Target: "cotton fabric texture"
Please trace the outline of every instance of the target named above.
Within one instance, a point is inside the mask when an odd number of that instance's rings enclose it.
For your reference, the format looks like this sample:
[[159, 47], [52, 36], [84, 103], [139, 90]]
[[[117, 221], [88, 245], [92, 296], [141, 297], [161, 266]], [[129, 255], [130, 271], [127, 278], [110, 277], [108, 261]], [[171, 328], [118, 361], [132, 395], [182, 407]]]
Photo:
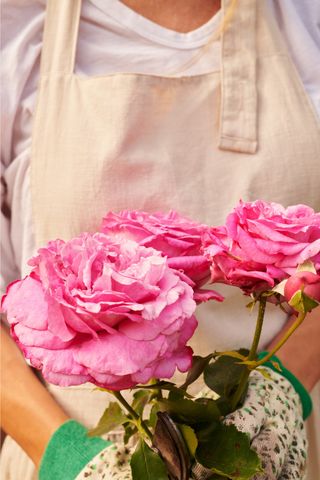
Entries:
[[[305, 203], [320, 211], [319, 173], [318, 160], [320, 154], [319, 123], [272, 15], [269, 2], [244, 0], [218, 45], [222, 58], [209, 73], [203, 70], [192, 76], [171, 77], [160, 71], [156, 74], [117, 73], [112, 75], [81, 77], [74, 70], [81, 2], [76, 0], [69, 3], [49, 1], [42, 54], [41, 77], [32, 135], [31, 173], [29, 177], [27, 156], [20, 174], [24, 176], [24, 189], [29, 191], [29, 178], [31, 183], [33, 218], [26, 209], [36, 237], [26, 228], [25, 250], [30, 252], [47, 240], [58, 236], [66, 239], [85, 230], [95, 230], [100, 224], [101, 218], [108, 210], [137, 209], [166, 211], [173, 208], [197, 221], [212, 224], [222, 224], [226, 215], [239, 199], [252, 200], [260, 198], [285, 204]], [[246, 299], [230, 291], [228, 301], [220, 306], [215, 303], [202, 305], [199, 316], [200, 327], [192, 344], [196, 352], [204, 354], [215, 349], [225, 349], [248, 345], [255, 324], [244, 308]], [[91, 392], [91, 386], [68, 390], [50, 386], [50, 391], [70, 414], [87, 425], [94, 424], [105, 407], [106, 397], [100, 392]], [[5, 478], [19, 479], [14, 472], [19, 466], [18, 447], [9, 439], [4, 449]], [[263, 340], [265, 345], [282, 326], [285, 319], [279, 310], [274, 310], [267, 319]], [[310, 480], [320, 472], [310, 467]], [[227, 8], [229, 2], [225, 1], [222, 7]]]

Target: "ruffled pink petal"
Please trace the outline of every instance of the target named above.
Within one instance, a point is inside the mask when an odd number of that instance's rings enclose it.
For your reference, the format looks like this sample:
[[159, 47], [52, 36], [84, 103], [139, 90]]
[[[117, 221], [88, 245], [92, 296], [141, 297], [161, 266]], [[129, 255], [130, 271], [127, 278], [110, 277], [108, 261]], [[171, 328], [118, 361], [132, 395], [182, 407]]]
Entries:
[[219, 292], [213, 290], [205, 289], [199, 289], [194, 291], [194, 295], [193, 297], [195, 301], [197, 304], [213, 300], [221, 302], [225, 299], [224, 298]]
[[37, 329], [38, 330], [45, 330], [48, 326], [48, 309], [43, 288], [40, 282], [29, 276], [22, 280], [14, 282], [8, 286], [7, 293], [3, 300], [2, 305], [4, 312], [6, 312], [9, 324], [16, 324], [17, 322], [21, 322], [28, 327]]
[[53, 335], [58, 337], [62, 340], [66, 342], [74, 338], [76, 333], [73, 329], [67, 326], [65, 319], [60, 306], [50, 295], [46, 294], [45, 299], [47, 304], [48, 310], [48, 329]]
[[[105, 235], [85, 233], [67, 242], [60, 241], [50, 242], [47, 247], [41, 249], [31, 262], [34, 271], [25, 280], [12, 285], [3, 303], [8, 315], [13, 337], [26, 356], [36, 368], [42, 369], [44, 377], [49, 381], [63, 386], [80, 384], [87, 381], [113, 389], [133, 387], [138, 378], [148, 381], [162, 362], [163, 373], [171, 376], [176, 368], [186, 369], [190, 352], [184, 345], [194, 333], [197, 323], [193, 315], [196, 306], [193, 297], [194, 282], [184, 273], [170, 268], [165, 257], [151, 248], [146, 248], [131, 241], [122, 241], [120, 245]], [[200, 234], [195, 225], [186, 235], [180, 227], [170, 226], [170, 238], [167, 243], [171, 248], [194, 246], [193, 242], [200, 244]], [[199, 254], [188, 262], [188, 268], [199, 267], [199, 275], [203, 275], [206, 267], [203, 261], [199, 262]], [[160, 227], [154, 225], [151, 229]]]
[[79, 349], [75, 354], [76, 361], [80, 364], [85, 366], [92, 372], [94, 371], [104, 373], [108, 373], [116, 375], [126, 375], [131, 374], [146, 367], [149, 363], [154, 361], [158, 355], [164, 340], [160, 336], [151, 342], [143, 341], [137, 341], [126, 336], [119, 332], [117, 335], [101, 335], [98, 341], [90, 340], [79, 345]]
[[19, 344], [23, 344], [24, 346], [41, 347], [45, 349], [50, 349], [55, 350], [59, 349], [68, 348], [70, 344], [70, 342], [63, 341], [62, 339], [58, 337], [53, 335], [50, 331], [46, 330], [38, 330], [27, 327], [24, 323], [18, 323], [12, 327], [15, 336]]
[[276, 266], [279, 267], [289, 267], [298, 266], [298, 265], [303, 263], [307, 260], [311, 259], [316, 256], [320, 253], [320, 237], [319, 239], [306, 246], [299, 254], [289, 257], [284, 257], [281, 261], [277, 262], [276, 261]]
[[191, 348], [186, 347], [186, 348], [179, 352], [177, 352], [173, 355], [167, 358], [162, 359], [159, 363], [155, 369], [154, 374], [155, 378], [171, 378], [177, 368], [180, 372], [186, 372], [191, 368], [192, 364], [192, 353], [193, 353]]

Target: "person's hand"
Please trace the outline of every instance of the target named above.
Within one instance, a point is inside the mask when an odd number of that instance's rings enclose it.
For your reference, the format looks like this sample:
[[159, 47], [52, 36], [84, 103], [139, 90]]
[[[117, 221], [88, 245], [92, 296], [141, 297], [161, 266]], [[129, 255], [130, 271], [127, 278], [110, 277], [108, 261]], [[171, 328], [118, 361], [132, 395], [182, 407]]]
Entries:
[[[249, 378], [249, 385], [246, 399], [243, 406], [225, 418], [225, 424], [234, 424], [238, 430], [248, 433], [251, 441], [251, 445], [257, 452], [261, 458], [264, 474], [257, 475], [251, 480], [303, 480], [306, 470], [307, 443], [305, 426], [302, 417], [302, 406], [298, 395], [289, 381], [281, 375], [264, 366], [270, 379], [265, 378], [262, 374], [257, 371], [252, 372]], [[197, 480], [204, 480], [209, 479], [212, 473], [197, 463], [193, 469], [193, 478]], [[201, 396], [211, 396], [215, 394], [207, 388], [201, 391]]]
[[75, 480], [130, 480], [132, 479], [130, 463], [130, 459], [134, 451], [134, 447], [128, 448], [122, 443], [114, 443], [103, 450], [87, 464], [85, 468], [79, 473]]
[[[307, 446], [305, 426], [302, 417], [302, 409], [300, 399], [290, 382], [281, 375], [263, 366], [270, 378], [266, 378], [257, 371], [252, 372], [249, 378], [249, 385], [246, 399], [243, 406], [225, 418], [225, 424], [234, 424], [239, 430], [247, 433], [251, 440], [251, 444], [261, 458], [264, 474], [257, 475], [251, 480], [303, 480], [306, 469], [306, 454]], [[84, 480], [90, 478], [90, 480], [131, 480], [130, 458], [133, 452], [119, 443], [106, 448], [98, 455], [81, 471], [75, 480]], [[192, 478], [196, 480], [206, 480], [212, 477], [212, 472], [197, 463], [192, 470]], [[204, 388], [198, 396], [212, 398], [216, 395], [208, 388]]]

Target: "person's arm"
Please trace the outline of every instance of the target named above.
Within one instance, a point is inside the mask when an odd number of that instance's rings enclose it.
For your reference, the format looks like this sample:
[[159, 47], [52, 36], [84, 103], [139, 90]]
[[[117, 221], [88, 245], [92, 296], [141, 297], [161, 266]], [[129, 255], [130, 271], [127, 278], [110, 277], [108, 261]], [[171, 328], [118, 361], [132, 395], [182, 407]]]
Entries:
[[60, 407], [27, 365], [23, 357], [3, 326], [2, 329], [2, 335], [1, 361], [2, 365], [1, 386], [1, 407], [2, 429], [18, 443], [32, 460], [39, 471], [39, 480], [54, 480], [61, 478], [68, 480], [74, 480], [81, 470], [100, 452], [112, 444], [98, 437], [88, 437], [86, 428], [75, 420], [71, 420]]
[[[310, 393], [315, 385], [320, 379], [320, 307], [318, 307], [308, 314], [303, 323], [293, 334], [289, 339], [276, 354], [286, 368], [292, 372], [301, 382]], [[271, 350], [276, 344], [296, 319], [296, 317], [292, 317], [281, 331], [268, 346], [267, 350]]]
[[2, 325], [1, 331], [1, 421], [3, 430], [13, 438], [23, 449], [38, 467], [49, 440], [54, 432], [69, 418], [26, 364], [22, 355]]

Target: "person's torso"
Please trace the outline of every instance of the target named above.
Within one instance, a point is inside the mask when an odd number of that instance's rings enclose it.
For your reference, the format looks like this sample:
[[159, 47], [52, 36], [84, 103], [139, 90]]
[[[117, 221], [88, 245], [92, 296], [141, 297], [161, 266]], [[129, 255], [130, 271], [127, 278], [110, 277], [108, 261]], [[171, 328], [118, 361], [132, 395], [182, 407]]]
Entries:
[[[49, 61], [41, 81], [33, 133], [32, 174], [33, 217], [29, 216], [30, 223], [35, 227], [36, 241], [29, 237], [27, 251], [56, 236], [68, 238], [83, 231], [99, 228], [101, 218], [108, 210], [141, 209], [152, 211], [174, 209], [197, 220], [211, 224], [222, 223], [226, 215], [239, 199], [248, 200], [259, 198], [285, 204], [304, 203], [320, 210], [319, 173], [318, 162], [320, 153], [319, 126], [313, 109], [270, 13], [260, 10], [264, 2], [260, 2], [256, 28], [245, 29], [245, 18], [240, 16], [231, 36], [226, 35], [222, 48], [222, 63], [215, 58], [209, 68], [205, 67], [188, 75], [171, 77], [163, 62], [160, 71], [126, 71], [126, 65], [112, 72], [102, 69], [102, 75], [83, 76], [74, 70], [73, 59], [60, 63], [62, 49], [55, 50], [53, 64]], [[226, 302], [222, 304], [213, 303], [201, 306], [198, 311], [199, 327], [191, 345], [200, 354], [217, 349], [248, 345], [254, 325], [244, 306], [247, 299], [229, 289]], [[89, 425], [96, 422], [106, 398], [93, 401], [93, 392], [84, 387], [68, 390], [50, 387], [56, 397], [75, 417]], [[285, 319], [275, 308], [269, 316], [263, 342], [268, 342], [280, 328]], [[95, 405], [90, 414], [82, 408], [88, 401]], [[212, 45], [213, 52], [221, 47], [220, 41]], [[210, 58], [210, 49], [200, 61]], [[183, 66], [187, 59], [183, 58], [176, 66]], [[25, 175], [27, 179], [28, 169], [26, 159]], [[76, 34], [75, 48], [79, 51]], [[58, 42], [63, 46], [63, 35]]]

